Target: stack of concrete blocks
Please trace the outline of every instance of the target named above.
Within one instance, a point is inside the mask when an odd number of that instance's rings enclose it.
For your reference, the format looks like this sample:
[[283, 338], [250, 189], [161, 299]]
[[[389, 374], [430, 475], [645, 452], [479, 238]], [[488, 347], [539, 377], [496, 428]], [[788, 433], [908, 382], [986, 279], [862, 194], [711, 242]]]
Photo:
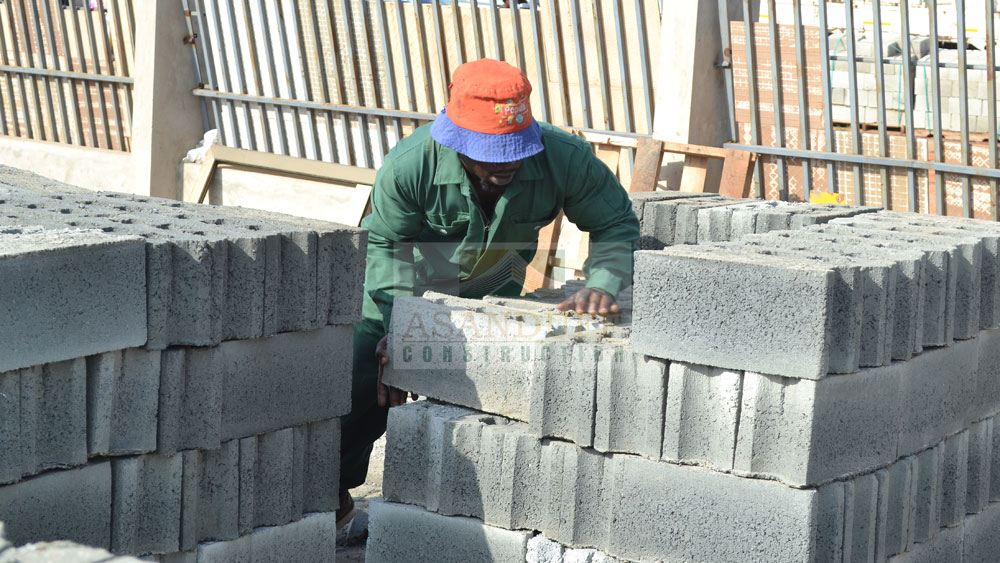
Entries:
[[[373, 506], [368, 562], [437, 560], [528, 561], [994, 561], [1000, 547], [1000, 432], [993, 423], [1000, 408], [1000, 228], [991, 223], [855, 210], [854, 214], [720, 242], [704, 241], [637, 253], [634, 309], [606, 323], [592, 317], [551, 313], [555, 299], [470, 301], [436, 294], [398, 299], [390, 334], [389, 384], [436, 399], [391, 409], [383, 490], [386, 501]], [[656, 205], [683, 205], [676, 198], [641, 202], [644, 233]], [[716, 208], [700, 197], [695, 215]]]
[[360, 316], [366, 234], [360, 229], [241, 209], [215, 208], [120, 194], [86, 192], [33, 177], [17, 176], [19, 187], [0, 184], [0, 268], [4, 280], [0, 300], [5, 320], [0, 333], [0, 514], [11, 544], [62, 540], [166, 562], [333, 560], [339, 474], [340, 416], [350, 411], [351, 323]]
[[[986, 72], [987, 63], [985, 51], [967, 50], [967, 66], [978, 65], [982, 69], [967, 69], [966, 74], [966, 81], [968, 108], [968, 126], [970, 133], [985, 135], [990, 133], [988, 114], [990, 102]], [[961, 132], [961, 103], [962, 97], [960, 73], [959, 68], [940, 68], [941, 125], [943, 130]], [[928, 67], [921, 67], [916, 70], [914, 117], [916, 127], [933, 130], [935, 125], [933, 97], [934, 88], [933, 77]], [[940, 63], [957, 64], [959, 59], [957, 50], [941, 50]], [[932, 59], [927, 56], [921, 59], [929, 65]]]

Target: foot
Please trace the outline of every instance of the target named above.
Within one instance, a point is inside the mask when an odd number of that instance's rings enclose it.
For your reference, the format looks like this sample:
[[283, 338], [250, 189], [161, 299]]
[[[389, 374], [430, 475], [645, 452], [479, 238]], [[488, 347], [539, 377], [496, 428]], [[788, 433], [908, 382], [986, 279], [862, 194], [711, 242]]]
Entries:
[[349, 524], [354, 517], [356, 512], [353, 498], [348, 489], [341, 489], [339, 493], [339, 503], [340, 507], [336, 512], [336, 527], [338, 531], [342, 529]]

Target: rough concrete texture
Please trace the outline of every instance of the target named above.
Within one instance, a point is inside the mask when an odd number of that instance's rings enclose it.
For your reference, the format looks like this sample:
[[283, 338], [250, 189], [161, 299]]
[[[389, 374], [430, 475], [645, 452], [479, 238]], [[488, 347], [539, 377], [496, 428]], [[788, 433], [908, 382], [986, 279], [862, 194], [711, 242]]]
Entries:
[[915, 478], [915, 460], [912, 456], [898, 460], [888, 468], [887, 501], [886, 539], [885, 554], [889, 556], [897, 554], [906, 550], [911, 542], [913, 512], [912, 508], [914, 496]]
[[149, 348], [161, 349], [171, 345], [213, 345], [228, 339], [268, 336], [282, 330], [293, 331], [314, 329], [329, 323], [349, 323], [359, 318], [367, 236], [364, 231], [335, 224], [258, 211], [206, 206], [117, 193], [69, 192], [46, 191], [44, 178], [18, 187], [0, 186], [7, 213], [0, 221], [3, 226], [37, 225], [45, 229], [63, 230], [66, 225], [137, 237], [138, 275], [151, 281], [138, 302], [148, 325], [148, 340], [115, 347], [120, 348], [146, 343]]
[[663, 436], [662, 459], [687, 463], [698, 463], [725, 470], [732, 468], [739, 421], [743, 373], [676, 362], [670, 365]]
[[[929, 541], [915, 545], [910, 551], [900, 554], [889, 559], [889, 563], [937, 563], [975, 561], [963, 559], [963, 528], [959, 527], [942, 529], [934, 538]], [[995, 557], [987, 560], [994, 561]]]
[[630, 354], [632, 361], [616, 361], [614, 354], [606, 354], [598, 361], [595, 424], [594, 448], [603, 452], [635, 453], [652, 458], [658, 458], [662, 448], [667, 376], [667, 363], [659, 359]]
[[989, 502], [990, 482], [990, 467], [992, 451], [992, 438], [994, 419], [990, 418], [978, 422], [971, 425], [968, 431], [968, 452], [966, 494], [964, 509], [966, 514], [975, 514], [983, 510]]
[[350, 410], [350, 362], [344, 359], [352, 357], [353, 328], [349, 326], [328, 326], [314, 331], [281, 334], [263, 339], [231, 341], [209, 348], [175, 348], [162, 352], [159, 403], [158, 453], [166, 455], [185, 449], [216, 449], [222, 441], [254, 435], [344, 415]]
[[699, 194], [669, 191], [657, 191], [651, 192], [629, 194], [636, 215], [640, 222], [640, 237], [638, 244], [639, 249], [658, 250], [674, 244], [677, 205], [658, 205], [657, 202], [671, 202], [696, 198], [719, 201], [720, 196], [709, 194]]
[[952, 527], [958, 525], [965, 515], [968, 475], [969, 436], [967, 430], [946, 439], [943, 443], [940, 471], [941, 483], [941, 497], [939, 522], [942, 527]]
[[[647, 251], [636, 253], [633, 346], [638, 353], [665, 359], [732, 369], [743, 369], [797, 378], [818, 379], [830, 372], [853, 372], [859, 368], [861, 313], [860, 272], [857, 268], [833, 268], [820, 266], [811, 261], [749, 253], [715, 247], [673, 247], [659, 252]], [[771, 319], [784, 319], [780, 326]]]
[[181, 454], [169, 457], [153, 455], [145, 455], [136, 457], [112, 459], [112, 494], [107, 497], [111, 499], [112, 520], [111, 551], [118, 553], [143, 554], [176, 552], [180, 548], [183, 458]]
[[21, 460], [20, 449], [21, 431], [20, 408], [21, 399], [20, 388], [21, 371], [16, 371], [0, 373], [0, 412], [5, 413], [0, 419], [0, 451], [4, 451], [6, 455], [0, 456], [0, 484], [15, 482], [21, 478]]
[[416, 507], [388, 502], [374, 501], [370, 505], [369, 537], [366, 555], [366, 563], [393, 563], [422, 562], [431, 560], [443, 563], [465, 563], [471, 561], [486, 561], [520, 563], [526, 561], [527, 543], [532, 534], [525, 532], [511, 531], [485, 525], [480, 521], [468, 518], [442, 516]]
[[[14, 459], [20, 458], [22, 476], [32, 475], [48, 469], [73, 467], [87, 463], [86, 361], [82, 358], [49, 364], [28, 369], [18, 370], [20, 387], [20, 419], [19, 454], [13, 454]], [[18, 444], [10, 444], [16, 449]]]
[[135, 348], [87, 357], [87, 406], [88, 450], [89, 456], [137, 454], [152, 452], [156, 449], [157, 417], [160, 377], [160, 353]]
[[258, 528], [251, 533], [237, 539], [224, 542], [203, 543], [198, 546], [196, 558], [189, 556], [182, 561], [196, 563], [293, 563], [303, 561], [335, 561], [336, 518], [334, 512], [311, 514], [295, 522], [281, 526], [266, 527]]
[[115, 556], [104, 549], [80, 545], [72, 542], [63, 540], [50, 542], [30, 543], [17, 548], [5, 540], [5, 525], [0, 521], [0, 563], [137, 563], [142, 560], [126, 556]]
[[1000, 411], [1000, 330], [992, 329], [981, 331], [977, 339], [979, 344], [978, 361], [975, 387], [971, 399], [970, 414], [973, 420], [992, 416]]
[[942, 452], [940, 445], [920, 452], [916, 457], [916, 464], [914, 468], [916, 477], [913, 495], [913, 533], [910, 539], [915, 543], [923, 543], [933, 537], [939, 527], [941, 489], [941, 481], [940, 472]]
[[142, 345], [146, 342], [144, 247], [142, 240], [136, 237], [110, 235], [99, 231], [73, 229], [43, 230], [0, 221], [0, 276], [4, 281], [0, 290], [5, 322], [0, 327], [0, 372], [77, 358], [92, 354]]
[[965, 517], [962, 523], [963, 544], [962, 563], [989, 563], [995, 561], [1000, 550], [1000, 536], [997, 532], [1000, 528], [1000, 503], [991, 503], [983, 512]]
[[5, 522], [6, 537], [14, 546], [32, 542], [67, 540], [95, 547], [111, 548], [112, 509], [109, 500], [112, 496], [112, 472], [110, 462], [99, 462], [78, 469], [48, 472], [42, 475], [0, 488], [0, 521]]

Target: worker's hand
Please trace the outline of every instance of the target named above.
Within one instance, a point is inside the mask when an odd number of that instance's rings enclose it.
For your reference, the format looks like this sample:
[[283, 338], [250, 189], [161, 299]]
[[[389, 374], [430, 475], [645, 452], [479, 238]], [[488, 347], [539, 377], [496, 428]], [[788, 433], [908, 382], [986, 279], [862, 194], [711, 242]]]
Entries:
[[[389, 363], [389, 359], [387, 349], [388, 335], [381, 337], [376, 346], [375, 354], [378, 365], [377, 390], [377, 398], [379, 407], [384, 407], [387, 403], [390, 408], [405, 404], [407, 399], [407, 394], [405, 391], [383, 384], [383, 377], [384, 367]], [[420, 397], [415, 393], [411, 393], [411, 399], [416, 400]]]
[[587, 313], [592, 314], [608, 315], [619, 311], [619, 307], [612, 296], [608, 293], [602, 290], [594, 288], [585, 288], [578, 291], [572, 296], [557, 306], [558, 311], [574, 311], [579, 314]]

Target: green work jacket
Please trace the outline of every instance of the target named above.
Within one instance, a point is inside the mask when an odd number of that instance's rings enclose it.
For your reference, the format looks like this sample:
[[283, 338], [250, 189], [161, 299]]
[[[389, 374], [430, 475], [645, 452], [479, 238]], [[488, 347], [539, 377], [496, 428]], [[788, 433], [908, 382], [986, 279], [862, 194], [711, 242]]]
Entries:
[[544, 151], [525, 160], [497, 203], [493, 219], [487, 220], [479, 205], [476, 193], [456, 151], [434, 142], [427, 125], [417, 129], [390, 151], [378, 172], [372, 192], [372, 212], [361, 224], [369, 230], [363, 318], [387, 330], [394, 297], [402, 295], [421, 295], [426, 289], [475, 299], [488, 294], [511, 296], [521, 294], [525, 269], [537, 250], [539, 230], [554, 220], [561, 211], [582, 230], [590, 233], [590, 253], [583, 270], [589, 287], [602, 289], [614, 296], [632, 283], [634, 251], [640, 228], [625, 190], [606, 166], [595, 157], [587, 141], [542, 122]]

